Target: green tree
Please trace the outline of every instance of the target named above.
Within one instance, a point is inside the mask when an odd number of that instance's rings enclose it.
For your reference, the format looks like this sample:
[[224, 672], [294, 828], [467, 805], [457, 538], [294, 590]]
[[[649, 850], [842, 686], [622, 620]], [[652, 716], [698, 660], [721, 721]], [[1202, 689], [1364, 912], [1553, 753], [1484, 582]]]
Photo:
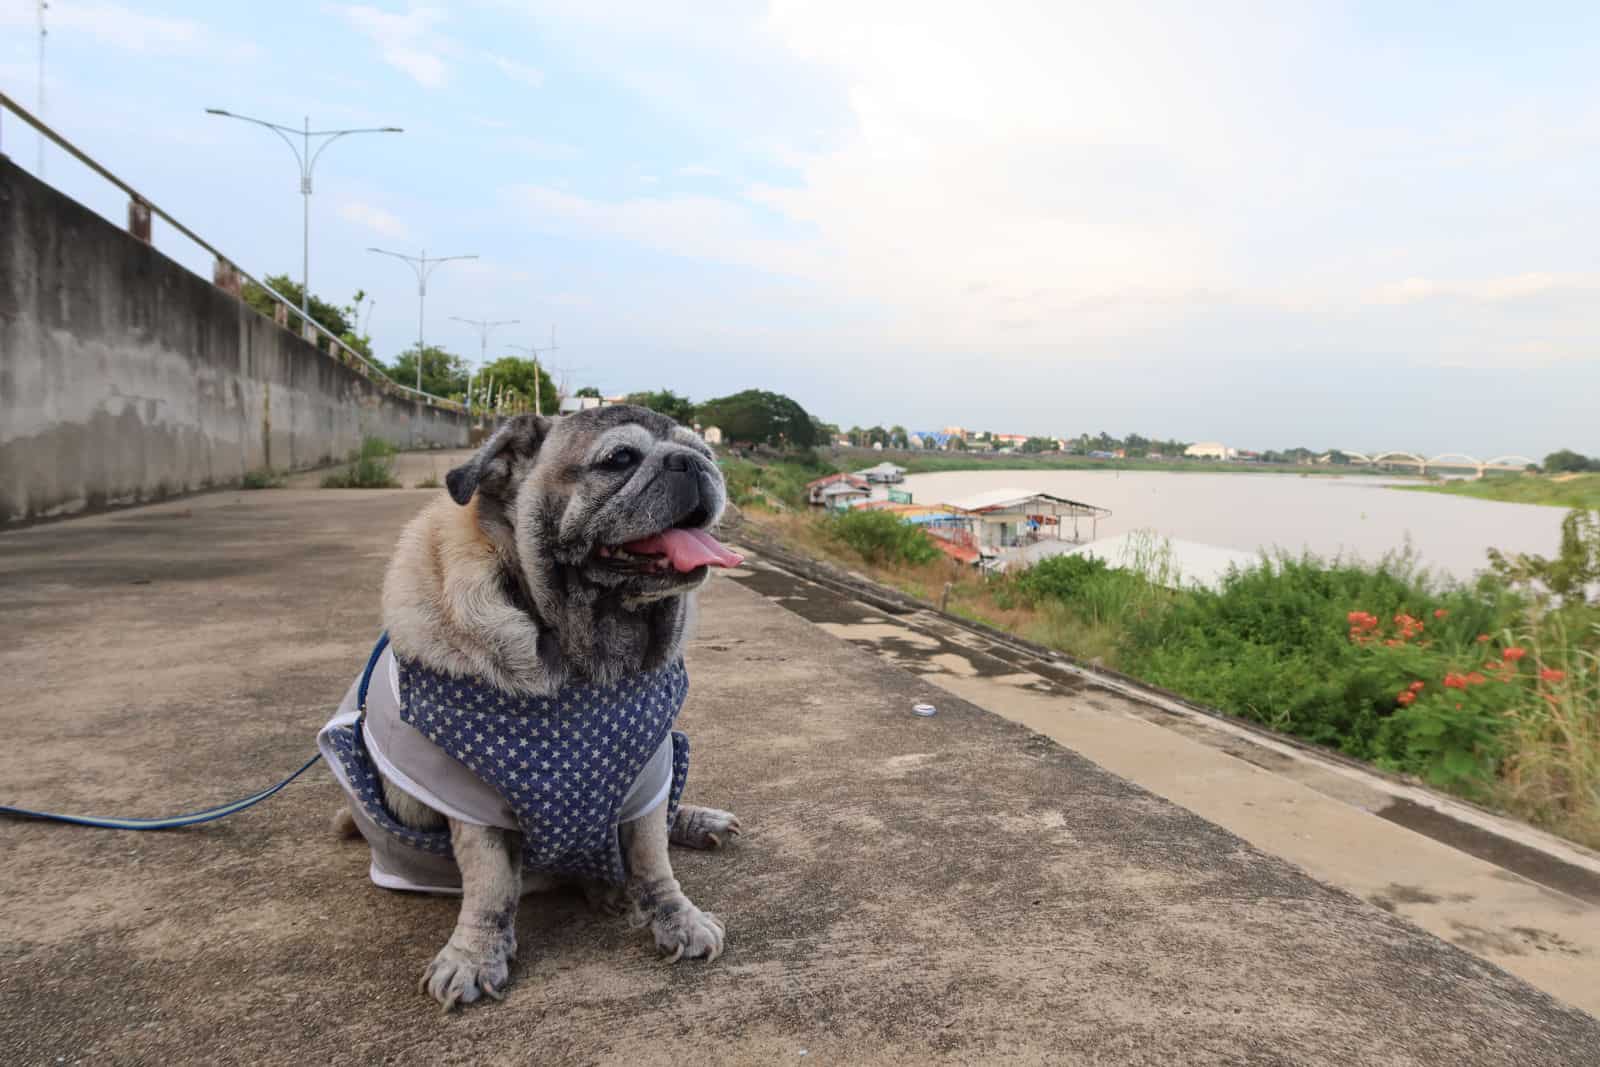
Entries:
[[1590, 458], [1571, 449], [1562, 449], [1548, 455], [1545, 459], [1543, 466], [1546, 473], [1570, 473], [1600, 470], [1600, 460]]
[[513, 390], [515, 395], [526, 399], [529, 410], [533, 410], [533, 399], [537, 387], [539, 400], [538, 407], [543, 414], [555, 414], [559, 409], [558, 391], [550, 375], [533, 360], [514, 356], [504, 356], [482, 368], [478, 374], [475, 390], [479, 392], [478, 402], [487, 404], [492, 400], [482, 392], [492, 387], [497, 395], [504, 387]]
[[1056, 444], [1053, 439], [1034, 436], [1029, 436], [1020, 447], [1022, 453], [1035, 454], [1056, 450]]
[[902, 449], [907, 448], [909, 444], [908, 439], [909, 435], [905, 427], [899, 424], [889, 427], [889, 443], [891, 447]]
[[[313, 293], [310, 297], [309, 307], [311, 318], [328, 331], [369, 359], [373, 359], [370, 338], [357, 332], [357, 319], [356, 308], [365, 297], [364, 292], [358, 291], [349, 305], [336, 306]], [[278, 302], [264, 287], [252, 281], [246, 281], [241, 290], [241, 297], [248, 306], [267, 317], [274, 317], [274, 307]], [[297, 310], [300, 306], [304, 290], [300, 284], [284, 274], [269, 275], [265, 279], [266, 283]], [[291, 312], [290, 327], [298, 329], [299, 317]]]
[[956, 451], [968, 451], [968, 446], [966, 440], [959, 436], [952, 435], [948, 441], [948, 449]]
[[1588, 589], [1600, 582], [1600, 513], [1574, 509], [1563, 520], [1559, 553], [1554, 560], [1532, 554], [1507, 556], [1492, 548], [1487, 551], [1493, 570], [1510, 584], [1531, 587], [1537, 596], [1546, 588], [1567, 603], [1583, 604], [1586, 600]]
[[576, 397], [587, 398], [601, 398], [602, 394], [598, 388], [594, 386], [586, 386], [578, 389], [573, 395]]
[[726, 440], [753, 443], [763, 443], [781, 447], [809, 448], [817, 442], [816, 426], [811, 417], [798, 403], [784, 395], [758, 390], [748, 390], [730, 396], [707, 401], [698, 406], [697, 414], [704, 425], [714, 425], [721, 428]]
[[684, 426], [692, 426], [696, 416], [695, 405], [686, 397], [680, 396], [668, 388], [656, 391], [643, 391], [628, 394], [625, 399], [627, 403], [644, 407], [668, 416]]
[[[428, 345], [423, 353], [421, 387], [424, 392], [445, 398], [464, 397], [468, 384], [468, 369], [462, 358], [436, 345]], [[403, 353], [388, 370], [391, 378], [403, 385], [417, 387], [417, 349], [414, 345]]]

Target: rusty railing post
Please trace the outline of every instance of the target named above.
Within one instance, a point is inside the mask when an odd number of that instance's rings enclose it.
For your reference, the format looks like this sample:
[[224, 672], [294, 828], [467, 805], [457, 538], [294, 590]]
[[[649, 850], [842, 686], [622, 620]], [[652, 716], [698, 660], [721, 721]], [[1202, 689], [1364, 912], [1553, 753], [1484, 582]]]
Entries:
[[135, 199], [130, 199], [128, 204], [127, 221], [127, 228], [130, 234], [147, 244], [151, 243], [152, 225], [152, 216], [150, 206], [142, 201]]
[[242, 297], [242, 287], [239, 272], [231, 263], [219, 257], [214, 260], [213, 273], [214, 284], [220, 289], [237, 298]]

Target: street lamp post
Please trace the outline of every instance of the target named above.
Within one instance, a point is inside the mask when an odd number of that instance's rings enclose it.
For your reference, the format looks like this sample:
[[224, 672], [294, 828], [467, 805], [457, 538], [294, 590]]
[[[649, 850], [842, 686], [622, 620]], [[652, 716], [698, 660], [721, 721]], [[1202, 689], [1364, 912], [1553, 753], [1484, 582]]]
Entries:
[[454, 316], [450, 316], [452, 320], [476, 327], [480, 333], [480, 361], [473, 373], [469, 375], [469, 381], [467, 394], [469, 415], [472, 413], [473, 395], [472, 385], [477, 371], [481, 370], [486, 361], [487, 340], [490, 330], [497, 326], [519, 324], [521, 320], [475, 320]]
[[423, 359], [425, 351], [424, 339], [426, 283], [433, 270], [440, 264], [448, 261], [457, 260], [478, 259], [476, 255], [462, 255], [442, 257], [428, 257], [425, 250], [418, 257], [376, 248], [369, 248], [368, 251], [396, 258], [406, 262], [413, 268], [418, 280], [419, 306], [419, 325], [416, 388], [418, 392], [422, 392], [421, 380]]
[[[300, 130], [215, 108], [206, 108], [207, 113], [248, 122], [270, 129], [288, 145], [295, 156], [299, 165], [301, 179], [300, 188], [303, 198], [303, 257], [301, 310], [304, 319], [309, 319], [309, 204], [312, 191], [312, 176], [315, 164], [324, 149], [335, 140], [352, 134], [369, 133], [403, 133], [402, 127], [365, 128], [313, 131], [309, 127], [309, 116]], [[300, 137], [303, 144], [298, 149], [290, 138], [290, 133]], [[312, 153], [312, 138], [325, 138]]]
[[540, 378], [539, 353], [558, 350], [555, 339], [555, 329], [552, 324], [551, 333], [551, 341], [549, 345], [544, 347], [513, 345], [507, 346], [528, 353], [532, 358], [535, 370], [534, 393], [535, 416], [542, 415], [541, 404], [542, 383]]

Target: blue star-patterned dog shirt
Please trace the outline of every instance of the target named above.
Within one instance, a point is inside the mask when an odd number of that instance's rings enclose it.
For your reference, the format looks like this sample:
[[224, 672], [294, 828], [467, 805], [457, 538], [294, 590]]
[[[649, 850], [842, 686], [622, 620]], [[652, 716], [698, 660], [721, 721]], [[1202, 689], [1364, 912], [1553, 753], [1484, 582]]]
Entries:
[[[549, 697], [525, 697], [399, 660], [386, 651], [378, 667], [394, 685], [373, 685], [367, 723], [354, 714], [351, 694], [318, 739], [352, 801], [352, 813], [373, 851], [373, 880], [392, 888], [452, 891], [460, 878], [438, 877], [443, 866], [453, 867], [448, 830], [420, 831], [401, 825], [384, 805], [379, 766], [394, 785], [452, 817], [521, 830], [523, 869], [620, 885], [627, 878], [617, 827], [656, 805], [652, 795], [640, 799], [639, 785], [660, 782], [672, 821], [687, 775], [688, 741], [671, 727], [687, 693], [687, 673], [681, 660], [659, 669], [630, 676], [610, 685], [571, 684]], [[373, 710], [382, 689], [398, 695], [397, 716]], [[413, 749], [410, 760], [390, 761], [407, 744]]]

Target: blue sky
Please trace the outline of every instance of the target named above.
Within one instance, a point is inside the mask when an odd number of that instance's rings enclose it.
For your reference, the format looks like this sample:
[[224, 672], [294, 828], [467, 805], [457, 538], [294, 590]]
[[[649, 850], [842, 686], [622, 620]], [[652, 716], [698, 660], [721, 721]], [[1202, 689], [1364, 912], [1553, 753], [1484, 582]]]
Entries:
[[[204, 115], [205, 106], [318, 127], [400, 124], [407, 133], [340, 141], [319, 162], [313, 201], [312, 290], [342, 302], [359, 288], [376, 296], [370, 330], [387, 358], [416, 336], [416, 287], [404, 265], [364, 252], [369, 245], [482, 258], [439, 268], [428, 296], [428, 340], [475, 355], [476, 336], [448, 316], [523, 320], [490, 343], [543, 341], [555, 323], [570, 381], [616, 391], [667, 386], [700, 399], [753, 386], [786, 391], [827, 420], [1062, 434], [1129, 431], [1237, 444], [1542, 454], [1559, 446], [1600, 453], [1600, 192], [1600, 65], [1592, 62], [1600, 9], [1588, 4], [1191, 4], [700, 2], [687, 6], [643, 2], [274, 4], [270, 22], [248, 5], [51, 1], [45, 113], [52, 124], [255, 273], [300, 270], [300, 201], [290, 152], [263, 130]], [[0, 0], [0, 87], [29, 106], [37, 99], [32, 0]], [[46, 178], [115, 219], [122, 201], [66, 157], [51, 153]], [[33, 169], [34, 141], [6, 122], [0, 148]], [[200, 271], [209, 262], [158, 230], [157, 245]]]

